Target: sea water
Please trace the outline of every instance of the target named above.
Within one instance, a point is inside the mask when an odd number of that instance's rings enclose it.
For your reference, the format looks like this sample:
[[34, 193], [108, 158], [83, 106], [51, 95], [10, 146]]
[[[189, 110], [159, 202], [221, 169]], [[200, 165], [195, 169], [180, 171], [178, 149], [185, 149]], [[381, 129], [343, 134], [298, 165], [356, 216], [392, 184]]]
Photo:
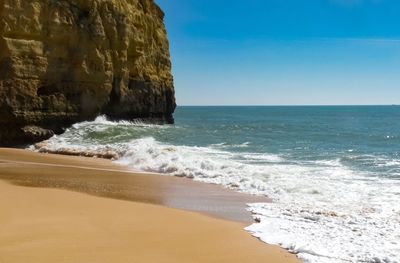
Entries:
[[249, 209], [259, 221], [245, 229], [267, 243], [279, 245], [295, 253], [305, 262], [400, 262], [400, 106], [316, 106], [311, 107], [178, 107], [175, 115], [176, 125], [149, 125], [139, 122], [112, 122], [101, 116], [94, 121], [76, 124], [61, 135], [55, 136], [41, 146], [41, 150], [54, 150], [98, 153], [111, 152], [117, 162], [128, 166], [133, 169], [191, 178], [198, 181], [219, 184], [237, 191], [271, 197], [274, 202], [270, 204], [249, 204]]

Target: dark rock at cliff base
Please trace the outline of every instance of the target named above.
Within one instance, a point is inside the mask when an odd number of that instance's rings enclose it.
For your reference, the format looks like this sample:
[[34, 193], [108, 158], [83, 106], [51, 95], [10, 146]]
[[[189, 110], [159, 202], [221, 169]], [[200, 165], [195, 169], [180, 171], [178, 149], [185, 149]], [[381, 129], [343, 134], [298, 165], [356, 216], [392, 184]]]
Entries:
[[35, 142], [46, 138], [54, 133], [60, 133], [74, 123], [93, 119], [100, 114], [104, 114], [113, 119], [141, 119], [164, 123], [173, 123], [172, 113], [176, 107], [169, 51], [169, 46], [163, 21], [164, 14], [152, 0], [0, 0], [0, 146]]

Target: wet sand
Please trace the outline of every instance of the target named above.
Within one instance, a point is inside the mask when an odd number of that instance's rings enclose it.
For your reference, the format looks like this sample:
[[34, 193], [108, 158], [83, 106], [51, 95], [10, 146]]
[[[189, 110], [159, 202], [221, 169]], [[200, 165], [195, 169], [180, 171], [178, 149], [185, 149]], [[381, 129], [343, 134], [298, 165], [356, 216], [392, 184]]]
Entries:
[[[24, 150], [0, 149], [0, 191], [2, 195], [0, 202], [0, 263], [13, 262], [298, 262], [296, 257], [277, 247], [266, 245], [244, 232], [243, 227], [251, 222], [251, 217], [245, 210], [246, 203], [269, 201], [264, 198], [240, 194], [216, 186], [199, 183], [186, 179], [149, 174], [133, 173], [106, 160], [32, 153]], [[174, 208], [190, 210], [195, 212], [179, 210]]]
[[253, 223], [250, 213], [246, 211], [246, 203], [257, 202], [270, 202], [267, 198], [238, 193], [225, 189], [220, 186], [201, 183], [189, 179], [153, 174], [134, 173], [123, 166], [116, 165], [109, 160], [48, 154], [40, 154], [28, 151], [15, 149], [0, 149], [0, 179], [7, 180], [18, 185], [36, 187], [57, 188], [86, 193], [97, 196], [156, 204], [182, 209], [200, 212], [226, 219], [248, 223]]

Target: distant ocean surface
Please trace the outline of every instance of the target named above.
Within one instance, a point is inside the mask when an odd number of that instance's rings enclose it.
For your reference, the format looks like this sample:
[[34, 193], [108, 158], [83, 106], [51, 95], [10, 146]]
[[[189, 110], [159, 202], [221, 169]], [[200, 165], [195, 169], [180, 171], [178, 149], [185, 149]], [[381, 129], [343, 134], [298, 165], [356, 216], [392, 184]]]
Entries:
[[113, 152], [117, 158], [116, 162], [124, 164], [134, 169], [192, 178], [199, 181], [218, 184], [243, 192], [270, 196], [275, 202], [271, 204], [251, 204], [249, 208], [261, 222], [250, 226], [247, 230], [267, 243], [276, 244], [296, 253], [305, 262], [321, 263], [346, 262], [400, 262], [400, 106], [314, 106], [310, 107], [178, 107], [175, 116], [176, 124], [163, 126], [124, 122], [111, 122], [100, 116], [95, 121], [76, 124], [63, 135], [53, 137], [42, 147], [52, 150], [63, 149], [86, 152]]

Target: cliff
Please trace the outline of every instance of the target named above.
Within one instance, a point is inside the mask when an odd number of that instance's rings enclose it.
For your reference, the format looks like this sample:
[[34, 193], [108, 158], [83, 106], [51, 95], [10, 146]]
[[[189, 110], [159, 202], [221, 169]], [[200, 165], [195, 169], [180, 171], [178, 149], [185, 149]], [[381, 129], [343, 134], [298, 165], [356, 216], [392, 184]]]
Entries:
[[172, 114], [175, 108], [175, 101], [168, 42], [163, 21], [164, 15], [160, 8], [151, 0], [0, 0], [0, 145], [11, 145], [29, 143], [45, 139], [55, 133], [60, 133], [67, 127], [76, 122], [93, 119], [100, 114], [104, 114], [113, 119], [143, 119], [160, 122], [173, 123]]

